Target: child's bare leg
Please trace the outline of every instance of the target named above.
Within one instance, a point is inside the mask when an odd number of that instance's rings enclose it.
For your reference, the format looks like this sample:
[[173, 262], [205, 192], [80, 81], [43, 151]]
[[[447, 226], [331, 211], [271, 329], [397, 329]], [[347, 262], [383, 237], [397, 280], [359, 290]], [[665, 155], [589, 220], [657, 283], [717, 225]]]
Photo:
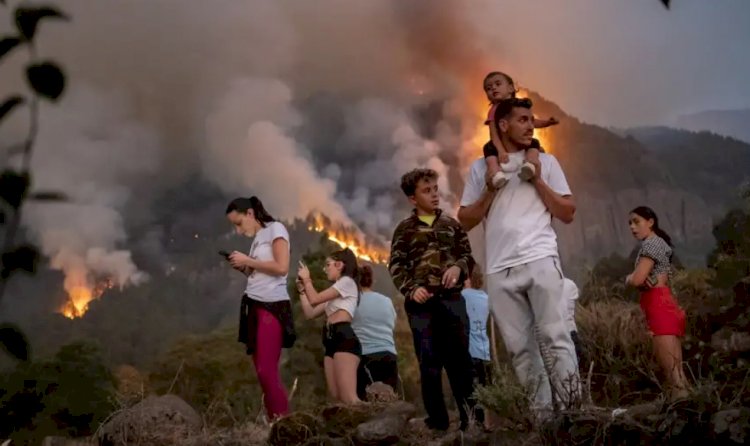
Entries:
[[540, 152], [538, 149], [534, 148], [530, 148], [526, 150], [525, 155], [525, 161], [533, 163], [538, 163], [539, 161], [539, 156]]
[[487, 177], [491, 182], [494, 188], [499, 189], [503, 187], [507, 184], [508, 180], [507, 176], [502, 170], [497, 156], [489, 156], [485, 158], [487, 166]]
[[491, 176], [500, 171], [500, 164], [497, 156], [489, 156], [485, 158], [485, 159], [487, 166], [487, 170], [489, 175]]
[[526, 149], [525, 156], [525, 161], [521, 168], [519, 175], [520, 178], [525, 181], [528, 181], [532, 179], [536, 173], [536, 169], [535, 165], [539, 163], [539, 150], [535, 148]]

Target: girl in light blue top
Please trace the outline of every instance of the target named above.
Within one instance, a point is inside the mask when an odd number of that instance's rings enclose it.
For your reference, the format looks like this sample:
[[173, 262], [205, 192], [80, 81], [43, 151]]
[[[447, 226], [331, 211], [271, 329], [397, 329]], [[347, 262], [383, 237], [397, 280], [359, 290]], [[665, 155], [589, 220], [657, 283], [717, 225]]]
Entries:
[[470, 277], [466, 279], [462, 295], [466, 302], [466, 307], [469, 320], [469, 352], [473, 360], [486, 361], [491, 361], [490, 350], [490, 344], [487, 332], [487, 327], [489, 316], [489, 305], [487, 293], [481, 289], [483, 285], [483, 277], [479, 268], [474, 268]]
[[362, 291], [359, 304], [351, 326], [362, 344], [362, 355], [357, 378], [357, 392], [360, 399], [366, 399], [366, 387], [375, 382], [382, 382], [389, 385], [396, 391], [398, 384], [397, 353], [394, 340], [394, 332], [397, 315], [391, 299], [385, 295], [372, 291], [373, 279], [373, 272], [370, 266], [365, 265], [360, 268], [359, 283]]

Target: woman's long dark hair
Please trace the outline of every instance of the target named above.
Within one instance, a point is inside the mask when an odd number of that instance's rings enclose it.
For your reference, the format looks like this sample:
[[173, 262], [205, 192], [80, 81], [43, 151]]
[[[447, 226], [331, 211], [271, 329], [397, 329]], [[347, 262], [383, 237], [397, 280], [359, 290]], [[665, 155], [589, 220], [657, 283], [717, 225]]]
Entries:
[[356, 256], [349, 248], [347, 248], [333, 252], [329, 257], [336, 261], [340, 261], [344, 264], [341, 272], [341, 276], [347, 276], [353, 279], [357, 287], [358, 294], [357, 299], [358, 305], [360, 300], [361, 288], [359, 278], [360, 271]]
[[346, 248], [332, 253], [329, 257], [336, 261], [341, 261], [344, 265], [341, 274], [343, 276], [347, 276], [351, 278], [359, 285], [359, 269], [357, 259], [353, 252], [348, 248]]
[[252, 208], [255, 218], [262, 227], [266, 227], [266, 224], [276, 221], [266, 210], [260, 200], [256, 196], [252, 196], [249, 198], [235, 198], [229, 203], [226, 209], [226, 215], [234, 211], [241, 213], [245, 213]]
[[647, 220], [653, 220], [653, 224], [652, 229], [655, 234], [661, 238], [671, 247], [674, 247], [670, 236], [659, 225], [659, 221], [657, 216], [654, 211], [650, 208], [645, 206], [639, 206], [629, 212], [639, 216]]

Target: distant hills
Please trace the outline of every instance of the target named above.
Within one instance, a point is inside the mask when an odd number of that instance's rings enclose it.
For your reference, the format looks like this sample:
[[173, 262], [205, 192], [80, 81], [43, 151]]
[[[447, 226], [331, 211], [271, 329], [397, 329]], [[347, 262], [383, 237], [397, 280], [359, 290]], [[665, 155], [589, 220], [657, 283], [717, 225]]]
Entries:
[[682, 115], [675, 120], [674, 127], [695, 131], [707, 131], [741, 140], [750, 144], [750, 109], [739, 109], [737, 110], [714, 110]]
[[627, 253], [635, 246], [627, 225], [628, 211], [639, 205], [651, 206], [662, 219], [662, 224], [675, 240], [681, 258], [688, 266], [701, 266], [714, 243], [711, 232], [715, 219], [722, 216], [735, 201], [740, 185], [750, 178], [750, 144], [731, 138], [707, 132], [695, 132], [662, 127], [614, 130], [584, 123], [566, 113], [555, 104], [533, 93], [536, 114], [545, 117], [552, 115], [560, 118], [561, 124], [548, 130], [552, 153], [557, 156], [566, 173], [579, 207], [575, 221], [572, 225], [556, 225], [560, 239], [561, 255], [569, 271], [592, 265], [598, 259], [613, 252]]

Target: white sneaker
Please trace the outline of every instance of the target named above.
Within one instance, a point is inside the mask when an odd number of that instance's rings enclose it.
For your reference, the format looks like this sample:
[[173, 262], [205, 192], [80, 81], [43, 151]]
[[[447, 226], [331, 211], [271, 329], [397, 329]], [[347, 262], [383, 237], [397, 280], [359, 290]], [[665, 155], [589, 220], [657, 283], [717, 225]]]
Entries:
[[499, 190], [506, 186], [509, 180], [507, 176], [504, 172], [500, 171], [499, 170], [492, 178], [492, 183], [495, 188], [495, 189]]
[[519, 178], [524, 181], [529, 181], [535, 176], [536, 170], [535, 166], [529, 162], [525, 162], [521, 167], [519, 174]]

